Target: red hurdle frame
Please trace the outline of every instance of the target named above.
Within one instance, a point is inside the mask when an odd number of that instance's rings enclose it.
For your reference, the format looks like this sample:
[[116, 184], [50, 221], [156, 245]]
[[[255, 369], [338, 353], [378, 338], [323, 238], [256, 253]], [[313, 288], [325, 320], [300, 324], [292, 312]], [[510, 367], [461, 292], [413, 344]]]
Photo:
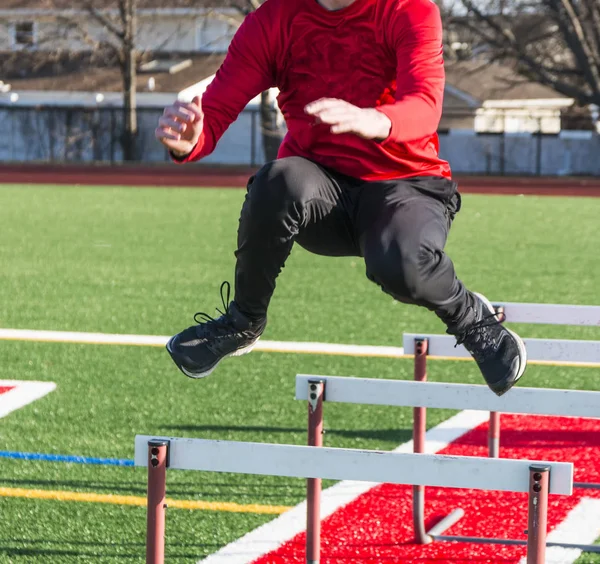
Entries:
[[148, 442], [148, 480], [147, 505], [146, 564], [164, 564], [165, 529], [166, 509], [166, 470], [168, 466], [169, 440], [153, 440]]
[[[320, 558], [320, 539], [321, 535], [320, 502], [322, 486], [322, 480], [318, 478], [308, 478], [307, 483], [307, 523], [306, 546], [306, 564], [319, 564]], [[309, 381], [308, 418], [308, 446], [323, 447], [323, 405], [325, 386], [324, 381]]]
[[[413, 527], [416, 543], [421, 544], [430, 544], [433, 540], [432, 532], [426, 532], [424, 513], [425, 505], [425, 486], [413, 486]], [[426, 407], [414, 407], [413, 412], [413, 452], [419, 454], [425, 453], [426, 417]], [[414, 381], [423, 382], [427, 381], [426, 360], [428, 349], [428, 342], [426, 338], [415, 342]], [[458, 507], [436, 524], [434, 533], [440, 535], [461, 519], [464, 515], [464, 511]]]
[[[500, 457], [500, 431], [501, 427], [500, 418], [500, 414], [496, 412], [490, 412], [488, 431], [488, 456], [496, 458]], [[573, 486], [577, 488], [592, 489], [600, 489], [600, 483], [580, 482], [574, 482]], [[508, 320], [503, 306], [496, 305], [493, 306], [499, 321], [504, 322]]]
[[[527, 544], [527, 564], [544, 564], [546, 546], [551, 546], [555, 543], [546, 544], [550, 466], [532, 465], [530, 469], [530, 480], [528, 514], [528, 541], [452, 536], [443, 536], [441, 533], [457, 522], [465, 514], [462, 509], [455, 510], [439, 522], [430, 531], [426, 532], [424, 520], [425, 486], [413, 486], [413, 520], [416, 543], [426, 544], [436, 540], [446, 540], [502, 544]], [[320, 560], [321, 529], [320, 512], [321, 479], [309, 478], [307, 482], [307, 513], [306, 564], [319, 564]], [[326, 380], [314, 380], [308, 381], [308, 446], [323, 446], [323, 402], [326, 398]], [[426, 408], [414, 408], [413, 440], [415, 453], [423, 453], [425, 444]], [[426, 381], [426, 367], [427, 339], [421, 339], [416, 343], [415, 366], [415, 379]], [[574, 548], [579, 545], [569, 545]]]
[[[146, 558], [146, 564], [164, 564], [165, 554], [166, 471], [169, 466], [170, 440], [153, 439], [147, 442], [148, 487]], [[530, 533], [527, 544], [528, 564], [544, 564], [545, 555], [548, 501], [550, 467], [539, 465], [530, 465], [529, 518], [528, 525]], [[312, 478], [307, 480], [307, 537], [306, 560], [307, 564], [319, 564], [320, 556], [320, 517], [319, 512], [321, 489], [321, 480]], [[322, 446], [324, 381], [310, 381], [309, 386], [310, 391], [309, 398], [310, 446]], [[471, 539], [482, 542], [495, 542], [494, 539]], [[467, 538], [456, 537], [447, 537], [453, 540], [471, 540]], [[521, 544], [521, 541], [508, 541], [509, 544]]]
[[[443, 535], [442, 533], [461, 519], [465, 510], [457, 508], [426, 532], [424, 519], [425, 486], [413, 486], [413, 526], [416, 542], [420, 544], [428, 544], [434, 541], [457, 541], [488, 544], [517, 545], [527, 545], [527, 564], [543, 564], [545, 557], [545, 547], [553, 546], [578, 549], [587, 552], [600, 553], [600, 546], [594, 545], [546, 542], [547, 532], [547, 514], [549, 483], [549, 467], [532, 465], [530, 469], [530, 483], [529, 496], [527, 540], [507, 539], [498, 539], [482, 537], [458, 536]], [[414, 379], [421, 382], [427, 381], [427, 368], [428, 338], [415, 338]], [[426, 425], [426, 408], [414, 408], [413, 435], [414, 453], [422, 453], [425, 441]], [[500, 413], [490, 411], [490, 421], [488, 431], [488, 442], [489, 456], [498, 457], [500, 430]], [[496, 308], [499, 314], [505, 316], [501, 308]]]

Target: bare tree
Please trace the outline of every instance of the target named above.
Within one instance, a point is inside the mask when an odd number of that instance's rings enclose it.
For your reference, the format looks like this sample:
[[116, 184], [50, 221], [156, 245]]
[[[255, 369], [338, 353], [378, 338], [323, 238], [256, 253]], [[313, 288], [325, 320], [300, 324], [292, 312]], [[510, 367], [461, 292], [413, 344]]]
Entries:
[[124, 161], [133, 160], [137, 158], [136, 143], [138, 129], [137, 122], [136, 91], [138, 55], [136, 48], [137, 20], [137, 0], [118, 0], [121, 26], [117, 31], [121, 46], [119, 57], [123, 79], [124, 105], [124, 114], [125, 121], [123, 147], [124, 151]]
[[[40, 65], [48, 67], [54, 65], [58, 69], [92, 67], [119, 68], [122, 81], [123, 103], [123, 131], [121, 143], [124, 160], [131, 161], [137, 158], [136, 142], [138, 133], [136, 102], [137, 69], [144, 55], [137, 47], [136, 41], [138, 13], [137, 0], [81, 0], [71, 3], [60, 0], [44, 0], [42, 4], [45, 8], [54, 12], [55, 25], [52, 33], [45, 35], [39, 45], [43, 48], [45, 56], [36, 59]], [[76, 40], [86, 46], [85, 50], [70, 50], [69, 42]], [[32, 62], [37, 63], [34, 56]], [[54, 43], [62, 46], [57, 48]], [[29, 67], [34, 71], [39, 69]]]
[[[110, 2], [99, 2], [91, 0], [81, 0], [80, 5], [88, 18], [75, 20], [70, 16], [60, 16], [66, 25], [77, 31], [84, 42], [94, 51], [103, 55], [107, 64], [116, 62], [120, 68], [123, 85], [123, 131], [122, 140], [123, 160], [128, 161], [137, 160], [136, 142], [138, 133], [136, 100], [137, 88], [137, 70], [141, 55], [136, 46], [137, 24], [137, 0], [114, 0]], [[107, 32], [102, 40], [94, 34], [90, 33], [87, 25], [89, 21], [93, 22], [101, 26]]]
[[[123, 81], [124, 131], [122, 143], [124, 160], [134, 160], [138, 157], [136, 147], [137, 132], [136, 105], [136, 70], [145, 54], [136, 45], [137, 19], [138, 0], [79, 0], [89, 19], [107, 30], [107, 39], [100, 40], [86, 29], [85, 22], [79, 20], [77, 28], [83, 39], [94, 51], [103, 53], [106, 58], [118, 63]], [[231, 27], [238, 28], [244, 17], [259, 7], [265, 0], [179, 0], [178, 6], [201, 7], [206, 8], [206, 17], [224, 21]], [[267, 160], [275, 160], [282, 138], [281, 118], [270, 91], [261, 93], [260, 118], [264, 153]], [[72, 18], [68, 25], [74, 26]]]
[[548, 86], [560, 93], [575, 100], [581, 106], [600, 106], [600, 0], [457, 0], [460, 15], [447, 14], [446, 25], [456, 30], [457, 34], [472, 38], [471, 51], [491, 61], [500, 61], [511, 64], [520, 75]]

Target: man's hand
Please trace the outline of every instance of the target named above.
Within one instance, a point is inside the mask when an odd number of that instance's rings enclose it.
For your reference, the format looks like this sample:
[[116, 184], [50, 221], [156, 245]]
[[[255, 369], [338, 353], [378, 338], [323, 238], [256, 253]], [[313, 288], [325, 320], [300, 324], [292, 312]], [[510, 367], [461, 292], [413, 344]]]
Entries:
[[331, 125], [330, 131], [335, 134], [346, 133], [352, 133], [367, 139], [382, 140], [386, 139], [389, 135], [391, 127], [391, 121], [386, 115], [372, 108], [361, 108], [339, 99], [323, 98], [309, 104], [305, 108], [306, 113], [315, 117], [316, 122]]
[[165, 108], [163, 115], [159, 120], [159, 124], [155, 131], [155, 137], [172, 152], [175, 156], [182, 157], [190, 154], [198, 142], [203, 128], [203, 115], [200, 96], [195, 96], [191, 103], [177, 101], [172, 105]]

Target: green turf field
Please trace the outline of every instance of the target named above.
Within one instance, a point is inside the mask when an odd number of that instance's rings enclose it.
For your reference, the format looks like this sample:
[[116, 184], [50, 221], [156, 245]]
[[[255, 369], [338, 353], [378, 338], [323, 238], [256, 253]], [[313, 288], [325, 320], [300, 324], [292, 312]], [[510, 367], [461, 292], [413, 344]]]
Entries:
[[[243, 190], [215, 190], [0, 186], [0, 327], [168, 335], [191, 325], [194, 311], [212, 313], [221, 301], [217, 291], [222, 280], [232, 280], [234, 243]], [[257, 353], [227, 361], [207, 380], [193, 381], [180, 375], [162, 348], [56, 344], [0, 341], [1, 379], [56, 381], [58, 390], [0, 420], [0, 450], [131, 458], [135, 433], [297, 443], [305, 443], [305, 405], [293, 400], [294, 375], [298, 372], [390, 378], [412, 378], [410, 360], [400, 360]], [[494, 300], [591, 304], [598, 303], [600, 199], [467, 196], [451, 233], [448, 249], [464, 282]], [[265, 338], [399, 346], [403, 331], [442, 332], [442, 324], [429, 312], [395, 303], [366, 280], [360, 258], [318, 258], [296, 247], [279, 281]], [[0, 562], [143, 562], [145, 515], [144, 508], [90, 503], [0, 498]], [[0, 460], [0, 487], [59, 490], [144, 496], [144, 470], [54, 463]], [[170, 498], [284, 505], [296, 504], [304, 495], [304, 483], [298, 480], [175, 472], [168, 477]], [[171, 509], [168, 517], [167, 562], [192, 563], [272, 517], [257, 515]], [[411, 410], [333, 405], [326, 409], [327, 445], [389, 449], [408, 439]], [[531, 366], [524, 381], [529, 386], [600, 389], [598, 370]], [[434, 363], [430, 379], [481, 383], [473, 363]], [[518, 327], [522, 335], [600, 339], [600, 328]], [[429, 426], [448, 418], [450, 412], [430, 411]], [[584, 555], [578, 562], [600, 562]]]

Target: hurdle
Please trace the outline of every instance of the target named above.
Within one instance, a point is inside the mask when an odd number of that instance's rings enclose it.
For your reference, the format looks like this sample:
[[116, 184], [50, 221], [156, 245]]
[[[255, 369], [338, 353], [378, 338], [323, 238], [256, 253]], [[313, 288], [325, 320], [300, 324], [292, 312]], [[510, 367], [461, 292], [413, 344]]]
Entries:
[[[494, 306], [495, 310], [500, 314], [503, 322], [561, 325], [570, 326], [593, 326], [600, 327], [600, 306], [549, 304], [510, 303], [499, 303]], [[490, 412], [490, 423], [489, 456], [499, 457], [500, 437], [500, 415]], [[576, 487], [595, 489], [600, 489], [600, 484], [585, 483], [577, 482]], [[600, 367], [600, 357], [596, 356], [589, 365], [595, 366]], [[588, 365], [580, 361], [576, 361], [574, 365]], [[560, 359], [557, 363], [564, 363]], [[565, 361], [564, 365], [571, 365]]]
[[[600, 418], [600, 392], [527, 388], [514, 388], [511, 393], [501, 397], [494, 395], [486, 386], [478, 385], [436, 383], [421, 381], [410, 381], [303, 375], [296, 375], [296, 400], [308, 400], [308, 415], [309, 441], [313, 440], [311, 430], [322, 428], [323, 402], [348, 403], [368, 405], [411, 407], [415, 408], [413, 428], [413, 451], [418, 456], [424, 456], [425, 438], [425, 408], [470, 409], [488, 411], [546, 415], [578, 416]], [[414, 482], [413, 487], [413, 525], [416, 543], [429, 545], [433, 540], [475, 542], [480, 543], [525, 545], [532, 541], [528, 533], [528, 540], [457, 536], [448, 536], [442, 534], [465, 515], [461, 508], [455, 509], [427, 532], [424, 517], [425, 495], [425, 484]], [[319, 540], [319, 525], [314, 516], [308, 508], [307, 515], [307, 545], [307, 554], [318, 554]], [[545, 545], [574, 548], [588, 552], [600, 552], [600, 546], [561, 543], [549, 543]], [[317, 498], [320, 494], [319, 483], [314, 483], [307, 491], [309, 508], [311, 504], [310, 496]], [[416, 370], [423, 376], [422, 367], [424, 354], [416, 358]], [[503, 460], [496, 458], [473, 458], [481, 460]]]
[[[568, 495], [572, 493], [573, 466], [569, 463], [399, 453], [363, 450], [274, 444], [164, 437], [138, 435], [135, 439], [135, 465], [148, 468], [148, 494], [146, 564], [163, 564], [165, 549], [165, 505], [167, 468], [177, 469], [318, 479], [352, 480], [487, 490], [523, 492], [528, 493], [528, 519], [527, 564], [543, 564], [545, 555], [548, 503], [548, 494]], [[307, 553], [306, 564], [319, 564], [319, 554]]]
[[[550, 304], [508, 303], [496, 303], [494, 307], [503, 322], [576, 326], [593, 326], [600, 327], [600, 306], [587, 306]], [[524, 339], [527, 351], [528, 360], [534, 363], [552, 365], [600, 367], [600, 342], [587, 340]], [[405, 355], [415, 355], [415, 380], [426, 378], [426, 357], [451, 360], [459, 358], [472, 358], [463, 346], [455, 347], [455, 338], [444, 335], [423, 335], [405, 334], [403, 341]], [[488, 430], [488, 456], [498, 458], [500, 445], [500, 413], [491, 411]], [[600, 484], [576, 482], [575, 487], [593, 489], [600, 489]], [[423, 352], [421, 342], [427, 338], [427, 349]]]
[[[505, 303], [495, 303], [494, 308], [504, 322], [573, 326], [600, 326], [600, 306], [552, 304], [518, 303], [509, 302]], [[500, 417], [498, 413], [490, 412], [488, 444], [488, 456], [498, 457], [500, 444]], [[584, 362], [580, 359], [571, 361], [561, 358], [549, 360], [542, 358], [536, 362], [543, 363], [570, 366], [585, 366], [600, 367], [600, 357], [592, 356], [590, 362]], [[576, 487], [599, 489], [600, 484], [576, 483]]]

